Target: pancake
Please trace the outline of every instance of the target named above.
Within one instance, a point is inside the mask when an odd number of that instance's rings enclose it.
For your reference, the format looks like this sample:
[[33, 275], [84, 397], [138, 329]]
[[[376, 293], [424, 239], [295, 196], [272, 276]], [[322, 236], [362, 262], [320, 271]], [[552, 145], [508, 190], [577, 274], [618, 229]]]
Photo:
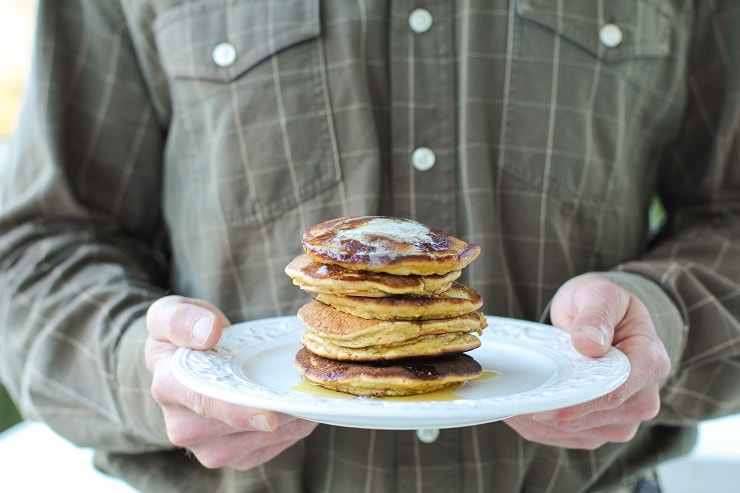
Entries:
[[412, 321], [390, 321], [374, 319], [363, 319], [341, 311], [318, 301], [313, 300], [299, 309], [297, 314], [302, 323], [315, 335], [325, 341], [336, 345], [351, 348], [388, 345], [410, 340], [421, 336], [451, 333], [480, 333], [487, 325], [485, 317], [481, 312], [474, 312], [458, 317], [443, 319]]
[[415, 357], [432, 357], [465, 352], [479, 347], [481, 343], [478, 337], [470, 333], [448, 333], [432, 335], [426, 335], [394, 343], [359, 347], [350, 347], [339, 345], [310, 331], [306, 331], [301, 337], [300, 342], [313, 353], [331, 359], [343, 361], [378, 361], [400, 359]]
[[397, 396], [423, 394], [434, 391], [478, 377], [482, 372], [482, 366], [469, 356], [461, 354], [440, 358], [429, 358], [405, 360], [392, 363], [371, 364], [343, 362], [331, 360], [312, 353], [303, 347], [297, 353], [293, 365], [309, 382], [334, 390], [360, 396]]
[[379, 298], [373, 297], [351, 296], [344, 296], [326, 293], [318, 293], [316, 299], [337, 309], [361, 318], [387, 320], [426, 320], [457, 317], [474, 311], [481, 307], [483, 302], [479, 293], [468, 286], [455, 282], [450, 289], [438, 295], [429, 296], [397, 295]]
[[428, 393], [479, 376], [482, 372], [481, 365], [464, 353], [479, 347], [481, 342], [478, 336], [487, 325], [485, 316], [477, 311], [483, 304], [478, 291], [458, 282], [462, 270], [480, 254], [480, 248], [442, 231], [411, 220], [382, 216], [358, 216], [334, 219], [312, 226], [304, 232], [302, 243], [304, 254], [295, 258], [284, 270], [294, 284], [316, 297], [298, 311], [298, 317], [307, 329], [301, 336], [302, 347], [296, 355], [294, 365], [309, 382], [346, 393], [363, 396], [396, 396]]
[[338, 265], [346, 269], [388, 273], [396, 275], [420, 275], [443, 274], [463, 269], [479, 255], [480, 247], [463, 241], [441, 230], [407, 219], [379, 216], [355, 216], [329, 220], [310, 227], [304, 233], [302, 243], [305, 253], [313, 260], [320, 263]]
[[294, 284], [309, 293], [325, 293], [354, 296], [381, 297], [402, 294], [425, 295], [439, 294], [449, 289], [454, 281], [459, 278], [461, 274], [459, 270], [439, 275], [434, 274], [426, 276], [414, 275], [407, 275], [401, 276], [378, 272], [351, 270], [345, 269], [337, 265], [319, 263], [311, 260], [306, 254], [297, 257], [285, 267], [285, 273], [292, 279]]

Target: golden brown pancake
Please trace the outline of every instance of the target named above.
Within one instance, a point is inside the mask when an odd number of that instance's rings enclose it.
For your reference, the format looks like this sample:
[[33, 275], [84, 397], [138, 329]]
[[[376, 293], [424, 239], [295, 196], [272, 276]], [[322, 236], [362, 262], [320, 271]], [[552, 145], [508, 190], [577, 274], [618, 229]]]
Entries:
[[305, 252], [312, 260], [321, 263], [338, 265], [346, 269], [382, 272], [398, 275], [421, 275], [442, 274], [463, 269], [480, 254], [480, 247], [467, 243], [441, 230], [427, 226], [412, 220], [382, 216], [356, 216], [333, 219], [313, 226], [304, 232], [302, 244]]
[[482, 306], [482, 300], [480, 294], [468, 286], [455, 282], [450, 289], [438, 295], [428, 296], [398, 295], [379, 298], [355, 296], [344, 296], [326, 293], [319, 293], [315, 298], [341, 311], [366, 319], [395, 320], [425, 320], [457, 317], [474, 311]]
[[428, 357], [465, 352], [479, 347], [481, 343], [478, 337], [469, 333], [448, 333], [433, 335], [427, 335], [394, 343], [361, 347], [350, 347], [339, 345], [310, 331], [306, 331], [301, 338], [301, 343], [312, 352], [327, 358], [342, 361], [375, 361], [399, 359], [414, 357]]
[[430, 358], [412, 359], [389, 363], [358, 363], [334, 361], [312, 353], [303, 347], [296, 355], [294, 362], [295, 368], [302, 373], [309, 382], [334, 390], [360, 396], [397, 396], [421, 394], [434, 391], [478, 377], [482, 372], [482, 367], [472, 357], [462, 354], [458, 354], [441, 358]]
[[311, 382], [332, 389], [356, 395], [373, 396], [408, 395], [426, 393], [478, 376], [483, 371], [477, 362], [463, 353], [479, 347], [481, 343], [477, 336], [487, 325], [485, 317], [477, 311], [482, 305], [482, 299], [475, 290], [456, 281], [465, 267], [480, 254], [480, 249], [446, 233], [411, 220], [382, 216], [362, 216], [333, 219], [313, 226], [304, 232], [302, 244], [305, 254], [294, 259], [284, 270], [295, 284], [317, 298], [299, 309], [298, 316], [308, 329], [301, 337], [302, 348], [296, 356], [294, 365]]
[[481, 312], [474, 312], [458, 317], [444, 319], [401, 321], [390, 321], [374, 319], [363, 319], [341, 311], [315, 300], [306, 304], [298, 310], [297, 316], [309, 330], [323, 340], [337, 345], [351, 348], [388, 345], [417, 338], [423, 336], [450, 333], [480, 333], [487, 325], [485, 317]]
[[454, 271], [445, 274], [424, 276], [414, 275], [401, 276], [378, 272], [349, 270], [336, 265], [319, 263], [311, 260], [306, 254], [297, 257], [286, 266], [285, 271], [288, 276], [292, 278], [294, 283], [306, 292], [315, 293], [325, 293], [355, 296], [380, 297], [401, 294], [429, 295], [442, 293], [451, 287], [452, 283], [461, 276], [461, 271]]

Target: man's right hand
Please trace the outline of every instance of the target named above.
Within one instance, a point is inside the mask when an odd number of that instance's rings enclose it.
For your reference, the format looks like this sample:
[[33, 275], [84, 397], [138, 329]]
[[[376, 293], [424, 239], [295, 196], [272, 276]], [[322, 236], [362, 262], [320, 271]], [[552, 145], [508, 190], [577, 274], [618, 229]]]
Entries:
[[299, 440], [309, 435], [318, 424], [280, 413], [248, 408], [213, 399], [193, 391], [181, 384], [172, 374], [170, 360], [179, 346], [203, 351], [214, 346], [229, 323], [221, 311], [204, 301], [176, 296], [167, 296], [153, 303], [147, 313], [148, 338], [145, 351], [147, 366], [153, 375], [152, 396], [163, 410], [168, 436], [172, 443], [190, 450], [203, 465], [210, 468], [229, 466], [241, 470], [250, 469], [268, 461]]

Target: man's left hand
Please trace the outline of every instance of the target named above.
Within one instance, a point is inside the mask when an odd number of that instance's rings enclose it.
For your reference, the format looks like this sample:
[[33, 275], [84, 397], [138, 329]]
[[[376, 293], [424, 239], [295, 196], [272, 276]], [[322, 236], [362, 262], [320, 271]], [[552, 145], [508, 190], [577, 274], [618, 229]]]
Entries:
[[631, 372], [625, 383], [613, 392], [590, 402], [552, 411], [513, 417], [504, 421], [525, 439], [543, 444], [576, 449], [595, 449], [609, 442], [627, 442], [634, 437], [641, 423], [654, 418], [660, 409], [659, 386], [670, 370], [670, 359], [663, 344], [657, 335], [646, 306], [630, 292], [598, 274], [585, 274], [569, 280], [560, 288], [553, 299], [550, 316], [553, 325], [569, 332], [576, 350], [591, 357], [602, 357], [612, 345], [624, 352], [631, 364]]

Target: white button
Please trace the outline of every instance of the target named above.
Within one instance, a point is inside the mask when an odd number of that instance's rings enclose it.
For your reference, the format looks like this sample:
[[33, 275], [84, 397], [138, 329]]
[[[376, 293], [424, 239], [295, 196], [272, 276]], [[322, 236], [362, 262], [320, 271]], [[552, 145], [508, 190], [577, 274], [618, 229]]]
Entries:
[[436, 163], [436, 156], [434, 152], [429, 148], [425, 147], [420, 147], [415, 149], [412, 155], [412, 164], [417, 170], [422, 171], [426, 171], [432, 168]]
[[622, 42], [623, 38], [623, 34], [622, 30], [618, 25], [611, 23], [602, 26], [599, 30], [599, 38], [602, 44], [607, 47], [612, 48], [616, 47]]
[[408, 19], [409, 25], [412, 30], [416, 33], [423, 33], [429, 30], [433, 23], [433, 18], [430, 12], [426, 9], [418, 8], [411, 12]]
[[215, 46], [212, 51], [212, 60], [217, 65], [224, 68], [233, 65], [237, 58], [237, 50], [231, 43], [223, 42]]
[[420, 429], [416, 431], [416, 433], [418, 440], [424, 443], [430, 444], [436, 441], [440, 434], [440, 430], [438, 429], [428, 428], [430, 429]]

